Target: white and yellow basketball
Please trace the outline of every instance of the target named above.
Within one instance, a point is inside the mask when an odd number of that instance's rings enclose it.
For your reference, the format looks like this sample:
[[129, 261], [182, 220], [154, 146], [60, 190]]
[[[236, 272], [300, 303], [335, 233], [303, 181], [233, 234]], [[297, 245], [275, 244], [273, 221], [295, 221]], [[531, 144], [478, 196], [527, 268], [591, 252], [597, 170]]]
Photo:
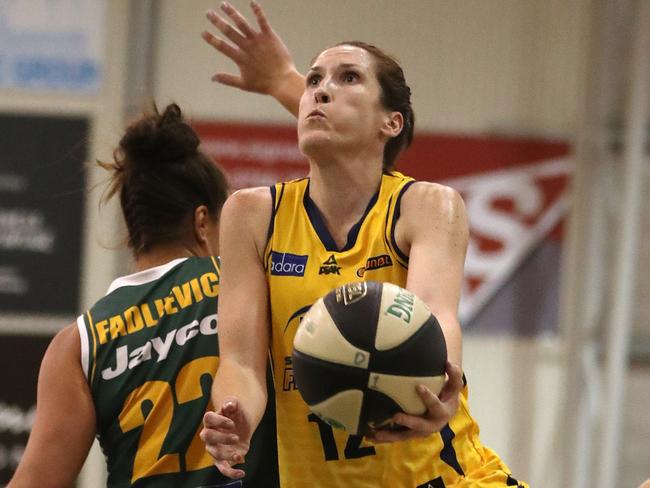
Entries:
[[423, 301], [405, 289], [389, 283], [363, 282], [346, 284], [333, 290], [315, 303], [303, 318], [294, 340], [293, 359], [294, 377], [300, 393], [313, 412], [327, 422], [352, 434], [367, 434], [379, 428], [395, 428], [390, 418], [400, 411], [415, 415], [425, 414], [426, 409], [416, 390], [416, 385], [423, 384], [435, 393], [439, 393], [444, 383], [447, 352], [443, 333], [437, 321]]

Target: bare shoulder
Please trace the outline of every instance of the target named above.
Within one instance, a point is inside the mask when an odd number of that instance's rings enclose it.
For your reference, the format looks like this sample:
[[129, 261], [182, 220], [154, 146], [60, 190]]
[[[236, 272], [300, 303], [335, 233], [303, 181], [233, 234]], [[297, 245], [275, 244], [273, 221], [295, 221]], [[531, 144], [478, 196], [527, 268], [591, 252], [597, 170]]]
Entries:
[[255, 187], [236, 191], [227, 200], [222, 211], [222, 240], [224, 235], [227, 237], [222, 241], [232, 240], [243, 242], [252, 240], [257, 248], [258, 254], [262, 252], [265, 245], [272, 212], [273, 204], [271, 192], [268, 187]]
[[395, 235], [399, 248], [409, 256], [411, 247], [415, 242], [423, 243], [428, 246], [456, 250], [464, 254], [469, 238], [469, 227], [464, 203], [460, 194], [450, 187], [436, 183], [428, 182], [416, 182], [409, 187], [403, 195], [400, 205], [400, 217], [397, 223]]
[[239, 218], [243, 217], [249, 220], [256, 220], [270, 217], [272, 206], [271, 190], [267, 187], [255, 187], [251, 188], [241, 189], [236, 191], [229, 197], [224, 206], [223, 212]]
[[460, 194], [453, 188], [438, 183], [419, 181], [411, 185], [404, 194], [402, 200], [402, 212], [406, 210], [431, 212], [444, 214], [450, 211], [459, 212], [464, 212], [464, 203]]
[[401, 213], [405, 218], [406, 222], [418, 226], [425, 224], [432, 225], [436, 228], [453, 228], [460, 232], [468, 232], [468, 222], [464, 202], [459, 192], [452, 188], [441, 184], [429, 182], [416, 182], [407, 189], [403, 196], [401, 204]]
[[65, 365], [70, 366], [80, 362], [80, 354], [81, 342], [76, 322], [67, 326], [57, 333], [50, 343], [43, 360], [43, 366], [47, 366], [51, 364], [58, 367]]

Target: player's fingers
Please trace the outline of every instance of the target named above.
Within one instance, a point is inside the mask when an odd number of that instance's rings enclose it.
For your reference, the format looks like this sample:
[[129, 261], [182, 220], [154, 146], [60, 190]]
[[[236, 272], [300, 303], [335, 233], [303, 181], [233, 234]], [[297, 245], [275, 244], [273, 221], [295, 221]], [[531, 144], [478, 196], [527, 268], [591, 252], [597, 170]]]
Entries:
[[381, 444], [382, 443], [387, 443], [403, 441], [412, 439], [423, 436], [423, 434], [419, 432], [409, 430], [405, 431], [377, 430], [371, 438], [372, 442]]
[[462, 369], [457, 365], [447, 361], [447, 365], [446, 370], [448, 378], [439, 396], [439, 397], [442, 402], [446, 402], [452, 399], [456, 399], [463, 387], [462, 373]]
[[241, 77], [235, 75], [223, 73], [216, 73], [212, 78], [212, 80], [227, 86], [230, 86], [238, 88], [243, 88], [243, 82]]
[[234, 468], [229, 464], [231, 463], [224, 461], [215, 462], [215, 465], [224, 476], [234, 479], [240, 479], [244, 477], [245, 473], [243, 470]]
[[238, 64], [241, 60], [241, 51], [229, 44], [223, 40], [215, 36], [209, 32], [205, 31], [200, 34], [204, 40], [214, 48]]
[[235, 434], [218, 430], [213, 429], [209, 429], [203, 428], [200, 433], [200, 437], [206, 445], [212, 446], [231, 445], [237, 444], [239, 441], [239, 437]]
[[429, 412], [432, 409], [436, 409], [441, 402], [435, 394], [428, 388], [424, 384], [420, 384], [416, 386], [416, 392], [420, 398]]
[[251, 27], [246, 20], [237, 9], [227, 2], [223, 2], [221, 5], [221, 9], [226, 13], [235, 24], [239, 30], [243, 33], [245, 37], [249, 38], [254, 37], [256, 33]]
[[[415, 416], [404, 414], [396, 414], [393, 418], [394, 422], [402, 426], [406, 427], [411, 431], [420, 433], [431, 434], [440, 430], [448, 421], [449, 417], [443, 407], [442, 412], [436, 409], [435, 416], [427, 417]], [[428, 415], [432, 415], [430, 411]]]
[[256, 18], [258, 24], [260, 28], [261, 32], [267, 34], [272, 32], [272, 29], [264, 12], [262, 8], [256, 1], [252, 1], [250, 5]]
[[228, 398], [223, 404], [220, 410], [221, 414], [230, 418], [232, 418], [238, 411], [238, 403], [236, 399], [232, 398]]
[[223, 415], [221, 415], [215, 412], [207, 412], [204, 414], [203, 421], [204, 427], [211, 429], [221, 429], [227, 431], [232, 431], [235, 427], [235, 423], [229, 418]]
[[214, 26], [226, 37], [231, 41], [237, 45], [242, 45], [247, 40], [236, 29], [222, 18], [213, 10], [209, 10], [206, 14], [207, 17]]

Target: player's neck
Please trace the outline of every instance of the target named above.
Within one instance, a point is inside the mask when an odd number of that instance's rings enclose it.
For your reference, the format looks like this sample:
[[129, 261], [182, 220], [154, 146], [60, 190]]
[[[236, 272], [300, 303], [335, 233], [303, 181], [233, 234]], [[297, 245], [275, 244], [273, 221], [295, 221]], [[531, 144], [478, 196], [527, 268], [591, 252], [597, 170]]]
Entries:
[[370, 201], [377, 191], [381, 180], [381, 173], [374, 164], [361, 167], [351, 164], [347, 166], [337, 165], [324, 166], [312, 166], [310, 177], [309, 195], [318, 209], [331, 235], [339, 245], [344, 244], [349, 230], [363, 215]]
[[176, 259], [181, 258], [201, 255], [200, 251], [182, 243], [175, 244], [160, 245], [153, 248], [136, 256], [134, 263], [135, 271], [140, 271], [162, 265], [166, 264]]

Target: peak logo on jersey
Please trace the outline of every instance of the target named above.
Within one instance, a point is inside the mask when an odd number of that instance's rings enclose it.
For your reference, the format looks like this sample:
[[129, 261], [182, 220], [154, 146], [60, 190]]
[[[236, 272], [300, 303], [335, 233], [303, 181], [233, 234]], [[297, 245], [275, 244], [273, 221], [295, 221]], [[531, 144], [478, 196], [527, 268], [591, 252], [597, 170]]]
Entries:
[[271, 251], [271, 275], [282, 276], [293, 276], [300, 277], [304, 276], [306, 266], [308, 259], [308, 255], [297, 255], [289, 253], [283, 253]]
[[364, 267], [359, 268], [356, 273], [359, 278], [363, 277], [366, 272], [386, 267], [392, 266], [393, 264], [391, 257], [387, 254], [382, 255], [369, 257]]
[[319, 275], [326, 275], [333, 274], [340, 275], [341, 268], [338, 264], [336, 260], [334, 255], [332, 254], [326, 261], [321, 264], [319, 271]]

